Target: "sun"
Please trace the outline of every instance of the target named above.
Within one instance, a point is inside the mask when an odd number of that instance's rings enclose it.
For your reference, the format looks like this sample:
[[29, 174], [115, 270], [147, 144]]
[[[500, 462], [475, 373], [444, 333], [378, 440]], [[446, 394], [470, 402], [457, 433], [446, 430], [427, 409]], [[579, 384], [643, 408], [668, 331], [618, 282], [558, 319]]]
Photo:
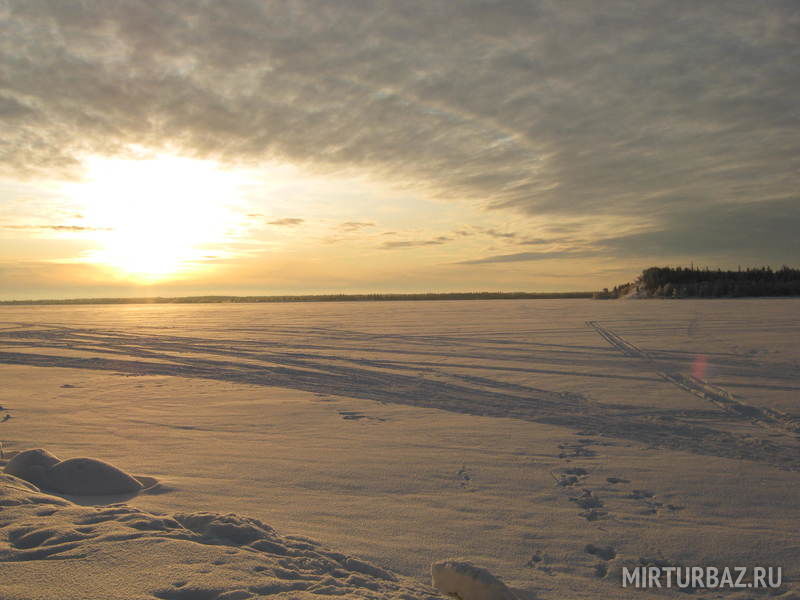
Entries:
[[122, 278], [141, 283], [147, 283], [176, 278], [208, 268], [211, 253], [218, 259], [221, 246], [235, 234], [241, 222], [240, 212], [236, 210], [241, 180], [235, 173], [223, 170], [215, 162], [165, 155], [157, 155], [142, 159], [94, 158], [86, 160], [87, 175], [83, 182], [73, 185], [69, 194], [76, 200], [87, 227], [92, 230], [100, 246], [83, 257], [83, 261], [113, 268]]

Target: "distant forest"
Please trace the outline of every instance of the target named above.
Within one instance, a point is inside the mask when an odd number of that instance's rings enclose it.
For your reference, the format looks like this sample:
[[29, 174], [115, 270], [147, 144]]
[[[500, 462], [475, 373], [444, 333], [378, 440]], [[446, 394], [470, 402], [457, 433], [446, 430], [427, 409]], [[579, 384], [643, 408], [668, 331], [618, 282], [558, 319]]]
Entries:
[[696, 268], [693, 266], [689, 268], [681, 267], [652, 267], [644, 270], [636, 282], [620, 285], [608, 290], [595, 294], [595, 298], [617, 298], [626, 296], [660, 298], [707, 298], [773, 296], [800, 296], [800, 269], [795, 269], [785, 266], [778, 270], [773, 270], [769, 267], [752, 268], [725, 271]]
[[529, 299], [561, 299], [584, 298], [609, 299], [626, 297], [645, 298], [700, 298], [778, 296], [800, 296], [800, 270], [784, 266], [779, 270], [763, 267], [732, 271], [714, 270], [688, 267], [652, 267], [644, 270], [635, 281], [598, 292], [488, 292], [348, 294], [252, 296], [211, 296], [124, 298], [92, 298], [0, 301], [0, 305], [74, 305], [97, 304], [177, 304], [331, 302], [396, 301], [500, 300]]
[[593, 292], [565, 292], [543, 293], [515, 292], [458, 292], [460, 293], [360, 294], [294, 295], [272, 296], [202, 296], [180, 297], [122, 298], [98, 298], [35, 300], [20, 300], [0, 301], [0, 305], [71, 305], [94, 304], [173, 304], [228, 303], [275, 303], [298, 302], [336, 302], [359, 301], [428, 301], [473, 300], [524, 299], [546, 299], [589, 298], [593, 297]]

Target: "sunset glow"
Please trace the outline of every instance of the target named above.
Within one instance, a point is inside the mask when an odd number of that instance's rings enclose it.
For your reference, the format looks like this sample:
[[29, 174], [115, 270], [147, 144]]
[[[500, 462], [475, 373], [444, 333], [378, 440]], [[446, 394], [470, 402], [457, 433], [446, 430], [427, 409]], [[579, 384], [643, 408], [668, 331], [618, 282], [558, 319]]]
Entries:
[[80, 260], [113, 268], [120, 276], [142, 282], [152, 282], [208, 268], [206, 262], [210, 247], [234, 235], [241, 223], [235, 208], [238, 199], [237, 176], [221, 170], [215, 163], [171, 156], [160, 155], [140, 160], [130, 159], [92, 159], [87, 162], [88, 174], [85, 182], [71, 185], [68, 192], [81, 208], [86, 223], [93, 231], [102, 248], [86, 252]]

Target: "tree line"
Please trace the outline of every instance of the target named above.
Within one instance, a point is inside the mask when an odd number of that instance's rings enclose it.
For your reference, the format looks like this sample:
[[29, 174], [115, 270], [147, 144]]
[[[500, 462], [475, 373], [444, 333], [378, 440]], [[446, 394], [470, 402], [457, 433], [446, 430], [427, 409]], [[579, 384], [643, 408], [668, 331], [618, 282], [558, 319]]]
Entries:
[[688, 267], [652, 267], [645, 269], [636, 281], [616, 286], [611, 290], [607, 290], [594, 297], [607, 298], [617, 298], [629, 295], [658, 298], [705, 298], [771, 296], [800, 296], [800, 270], [783, 265], [779, 270], [773, 270], [770, 266], [732, 270], [728, 270]]
[[461, 300], [543, 299], [592, 298], [593, 292], [586, 292], [544, 292], [540, 293], [522, 292], [465, 292], [443, 293], [383, 293], [260, 296], [206, 296], [131, 298], [92, 298], [70, 299], [22, 300], [0, 301], [0, 305], [37, 305], [122, 304], [188, 304], [211, 303], [273, 303], [296, 302], [348, 302], [371, 301], [436, 301]]

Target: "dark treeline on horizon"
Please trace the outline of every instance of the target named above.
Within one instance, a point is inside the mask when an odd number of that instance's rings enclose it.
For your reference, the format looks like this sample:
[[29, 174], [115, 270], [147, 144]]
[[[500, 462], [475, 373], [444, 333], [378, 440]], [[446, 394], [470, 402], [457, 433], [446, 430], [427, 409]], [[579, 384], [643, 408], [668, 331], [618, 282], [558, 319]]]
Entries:
[[147, 297], [7, 300], [0, 301], [0, 305], [70, 305], [93, 304], [168, 304], [338, 302], [394, 301], [497, 300], [532, 299], [563, 299], [584, 298], [607, 299], [627, 297], [646, 298], [703, 298], [781, 296], [800, 296], [800, 269], [784, 266], [775, 271], [769, 266], [764, 267], [730, 270], [689, 267], [667, 267], [647, 267], [635, 281], [598, 292], [487, 292], [333, 294], [253, 296], [230, 296], [218, 295], [175, 297]]
[[523, 299], [550, 299], [591, 298], [594, 292], [554, 292], [550, 293], [510, 292], [456, 292], [452, 293], [400, 293], [297, 295], [267, 296], [202, 296], [180, 297], [120, 298], [47, 299], [43, 300], [12, 300], [0, 301], [0, 305], [55, 305], [100, 304], [166, 304], [221, 303], [274, 303], [307, 302], [384, 301], [423, 301], [468, 300]]
[[800, 270], [785, 266], [775, 271], [769, 266], [734, 270], [711, 269], [690, 267], [651, 267], [644, 270], [636, 282], [616, 286], [610, 292], [605, 290], [601, 297], [623, 297], [627, 295], [658, 298], [710, 298], [733, 297], [784, 296], [800, 296]]

